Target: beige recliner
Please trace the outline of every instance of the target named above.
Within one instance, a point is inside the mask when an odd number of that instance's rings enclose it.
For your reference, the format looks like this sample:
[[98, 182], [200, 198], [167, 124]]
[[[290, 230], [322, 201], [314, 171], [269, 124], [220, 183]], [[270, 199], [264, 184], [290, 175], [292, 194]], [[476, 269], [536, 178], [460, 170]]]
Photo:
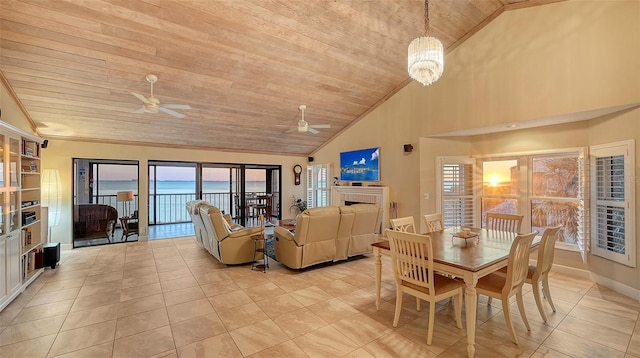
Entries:
[[200, 215], [200, 207], [204, 205], [209, 205], [209, 202], [204, 200], [194, 200], [186, 202], [186, 208], [191, 218], [192, 222], [194, 226], [194, 230], [196, 241], [199, 245], [204, 246], [203, 239], [206, 235], [206, 230], [203, 222]]
[[[227, 264], [239, 264], [252, 262], [254, 257], [254, 243], [250, 236], [264, 234], [262, 227], [246, 228], [236, 224], [233, 229], [231, 225], [224, 217], [218, 207], [211, 205], [202, 205], [200, 208], [200, 215], [206, 231], [206, 235], [203, 239], [203, 245], [208, 251], [222, 263]], [[263, 258], [263, 253], [257, 253], [256, 260]], [[262, 245], [261, 241], [258, 245]]]
[[274, 228], [276, 257], [279, 262], [291, 268], [298, 269], [325, 262], [334, 261], [336, 254], [336, 240], [338, 236], [338, 230], [340, 223], [340, 211], [338, 207], [321, 207], [308, 209], [296, 217], [296, 225], [295, 234], [281, 227]]

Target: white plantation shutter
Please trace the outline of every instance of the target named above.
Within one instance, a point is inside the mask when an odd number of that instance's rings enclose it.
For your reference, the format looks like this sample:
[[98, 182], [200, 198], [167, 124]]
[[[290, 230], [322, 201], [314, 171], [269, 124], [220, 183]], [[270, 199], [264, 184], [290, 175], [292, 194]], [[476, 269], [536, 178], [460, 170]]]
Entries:
[[582, 177], [579, 196], [581, 199], [579, 208], [580, 208], [579, 214], [580, 218], [578, 229], [578, 234], [579, 240], [578, 244], [582, 258], [585, 263], [587, 262], [587, 254], [590, 250], [590, 240], [585, 239], [590, 237], [590, 219], [589, 215], [590, 211], [589, 202], [590, 185], [589, 174], [589, 161], [587, 160], [585, 151], [581, 151], [579, 157], [580, 173], [582, 173]]
[[635, 232], [634, 217], [635, 197], [633, 181], [634, 145], [633, 141], [622, 142], [592, 147], [590, 152], [591, 178], [591, 199], [592, 211], [591, 230], [592, 240], [591, 249], [594, 254], [635, 268]]
[[307, 166], [306, 185], [306, 194], [307, 208], [310, 208], [315, 207], [314, 195], [313, 194], [314, 190], [313, 179], [313, 166]]
[[437, 161], [439, 168], [438, 193], [438, 212], [442, 213], [445, 227], [461, 226], [464, 225], [474, 226], [475, 201], [474, 194], [474, 170], [475, 162], [472, 158], [456, 157], [438, 157]]
[[330, 167], [328, 164], [317, 164], [319, 165], [307, 166], [307, 201], [308, 207], [323, 207], [331, 205], [330, 200], [329, 171]]

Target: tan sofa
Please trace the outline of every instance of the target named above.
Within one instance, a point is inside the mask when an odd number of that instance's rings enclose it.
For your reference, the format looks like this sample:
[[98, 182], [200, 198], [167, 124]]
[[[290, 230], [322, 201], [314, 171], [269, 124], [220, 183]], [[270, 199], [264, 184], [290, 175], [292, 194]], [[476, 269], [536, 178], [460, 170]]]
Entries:
[[370, 244], [378, 240], [378, 235], [381, 229], [382, 209], [372, 204], [357, 204], [349, 206], [310, 208], [297, 216], [295, 234], [281, 226], [274, 229], [276, 258], [281, 263], [293, 269], [298, 269], [325, 262], [345, 260], [349, 257], [371, 252]]
[[[204, 228], [204, 234], [202, 238], [202, 243], [205, 248], [222, 263], [227, 264], [239, 264], [252, 262], [254, 257], [254, 243], [250, 236], [264, 234], [262, 227], [246, 228], [236, 224], [232, 224], [226, 219], [218, 208], [212, 205], [204, 204], [199, 207], [200, 215]], [[256, 260], [263, 259], [262, 253], [258, 253]], [[259, 248], [262, 248], [262, 242], [259, 242]]]

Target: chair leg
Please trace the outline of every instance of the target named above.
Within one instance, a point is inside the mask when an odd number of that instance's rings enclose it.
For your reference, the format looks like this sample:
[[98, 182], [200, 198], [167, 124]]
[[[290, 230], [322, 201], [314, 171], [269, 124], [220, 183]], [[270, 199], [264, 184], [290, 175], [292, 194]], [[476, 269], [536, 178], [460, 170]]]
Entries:
[[551, 295], [549, 289], [548, 279], [548, 275], [544, 275], [542, 279], [543, 289], [544, 294], [547, 300], [552, 308], [553, 312], [556, 312], [556, 309], [551, 298]]
[[462, 329], [461, 319], [462, 301], [463, 299], [462, 292], [456, 296], [453, 296], [455, 313], [456, 319], [456, 324], [459, 329]]
[[421, 310], [421, 302], [420, 298], [416, 297], [416, 310], [419, 311]]
[[395, 315], [394, 313], [393, 327], [397, 327], [399, 320], [402, 307], [402, 291], [400, 287], [397, 287], [396, 290], [397, 291], [396, 298]]
[[519, 344], [512, 322], [510, 312], [509, 303], [509, 299], [507, 298], [503, 298], [502, 301], [503, 312], [504, 314], [506, 324], [511, 336], [511, 338], [514, 344], [518, 345]]
[[542, 300], [540, 296], [540, 282], [537, 280], [532, 280], [531, 284], [535, 301], [540, 314], [544, 322], [547, 322], [547, 317], [542, 304]]
[[491, 305], [492, 301], [492, 297], [488, 297], [488, 305]]
[[433, 334], [435, 317], [435, 301], [430, 301], [429, 310], [429, 320], [428, 324], [427, 341], [427, 345], [431, 345], [432, 343]]
[[522, 291], [521, 288], [516, 294], [517, 303], [520, 314], [527, 329], [529, 331], [531, 330], [528, 321], [524, 307]]

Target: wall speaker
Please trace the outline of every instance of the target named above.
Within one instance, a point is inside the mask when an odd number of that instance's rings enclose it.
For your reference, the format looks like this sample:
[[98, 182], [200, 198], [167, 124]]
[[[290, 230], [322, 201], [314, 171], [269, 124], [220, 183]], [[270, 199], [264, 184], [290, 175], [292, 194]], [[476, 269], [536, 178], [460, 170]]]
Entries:
[[308, 158], [308, 162], [313, 162], [314, 161], [314, 157], [310, 156]]
[[46, 139], [45, 139], [42, 144], [41, 147], [41, 148], [45, 149], [43, 148], [47, 148], [48, 144], [48, 140]]
[[406, 144], [402, 147], [404, 147], [404, 151], [405, 153], [409, 153], [412, 152], [413, 148], [413, 145], [411, 144]]

